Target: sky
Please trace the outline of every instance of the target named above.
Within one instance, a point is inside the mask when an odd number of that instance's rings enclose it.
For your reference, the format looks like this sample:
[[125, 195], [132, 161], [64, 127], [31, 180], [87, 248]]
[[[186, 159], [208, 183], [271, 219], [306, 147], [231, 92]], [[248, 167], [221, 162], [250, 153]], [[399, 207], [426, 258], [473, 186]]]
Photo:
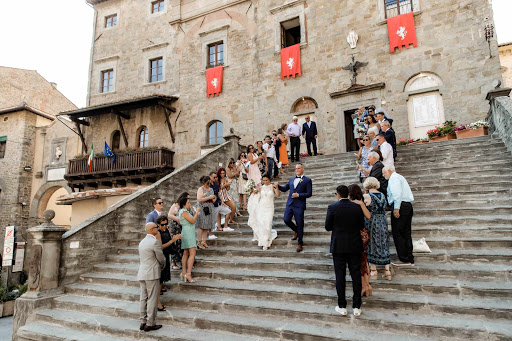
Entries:
[[[48, 81], [57, 83], [57, 88], [69, 99], [79, 107], [85, 107], [86, 101], [90, 55], [90, 50], [92, 39], [94, 11], [84, 0], [34, 0], [14, 1], [0, 0], [0, 66], [37, 70]], [[498, 43], [512, 42], [512, 0], [492, 0], [494, 11], [494, 18]]]

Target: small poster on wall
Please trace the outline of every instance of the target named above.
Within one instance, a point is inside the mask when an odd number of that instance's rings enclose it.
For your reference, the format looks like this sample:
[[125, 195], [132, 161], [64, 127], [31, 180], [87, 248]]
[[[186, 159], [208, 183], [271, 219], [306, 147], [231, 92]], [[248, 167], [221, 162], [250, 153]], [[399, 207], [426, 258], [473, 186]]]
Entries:
[[430, 126], [439, 124], [440, 117], [438, 105], [437, 100], [437, 96], [434, 94], [430, 94], [432, 95], [418, 96], [413, 98], [414, 125], [415, 127], [419, 127]]

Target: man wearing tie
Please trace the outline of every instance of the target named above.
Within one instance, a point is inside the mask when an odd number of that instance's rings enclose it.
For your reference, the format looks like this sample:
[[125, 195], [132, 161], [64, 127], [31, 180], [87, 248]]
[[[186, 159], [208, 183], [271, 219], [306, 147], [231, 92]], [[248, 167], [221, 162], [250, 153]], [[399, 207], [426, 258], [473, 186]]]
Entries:
[[[286, 225], [292, 229], [295, 233], [292, 240], [298, 240], [297, 252], [301, 252], [303, 248], [304, 212], [306, 209], [306, 199], [312, 196], [312, 180], [304, 175], [304, 168], [302, 164], [297, 164], [295, 168], [296, 176], [291, 178], [285, 186], [278, 186], [279, 190], [282, 192], [290, 191], [283, 219]], [[295, 224], [292, 220], [292, 216], [295, 220]]]
[[300, 125], [296, 122], [298, 122], [298, 117], [294, 115], [293, 119], [293, 123], [289, 124], [286, 132], [290, 136], [291, 148], [290, 146], [291, 158], [291, 162], [299, 162], [300, 146], [300, 136], [302, 136], [301, 129]]
[[316, 140], [318, 136], [316, 123], [315, 122], [310, 120], [310, 116], [308, 114], [305, 118], [306, 122], [303, 125], [302, 131], [302, 135], [305, 136], [306, 144], [309, 157], [310, 156], [312, 156], [311, 149], [311, 143], [313, 146], [313, 151], [315, 156], [317, 156], [317, 147]]

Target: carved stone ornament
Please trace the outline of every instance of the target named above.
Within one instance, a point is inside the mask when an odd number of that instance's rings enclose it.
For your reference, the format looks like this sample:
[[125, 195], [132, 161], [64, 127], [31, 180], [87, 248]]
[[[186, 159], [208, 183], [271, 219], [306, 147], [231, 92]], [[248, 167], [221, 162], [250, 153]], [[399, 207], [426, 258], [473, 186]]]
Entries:
[[357, 33], [353, 30], [351, 30], [348, 35], [347, 38], [347, 42], [352, 49], [356, 48], [356, 47], [358, 41], [358, 37]]

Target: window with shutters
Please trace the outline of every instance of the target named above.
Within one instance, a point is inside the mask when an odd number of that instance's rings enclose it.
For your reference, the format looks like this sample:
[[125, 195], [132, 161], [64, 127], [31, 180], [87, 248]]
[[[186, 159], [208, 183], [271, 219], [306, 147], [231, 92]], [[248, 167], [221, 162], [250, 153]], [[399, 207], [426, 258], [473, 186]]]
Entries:
[[208, 45], [207, 48], [208, 51], [207, 56], [207, 67], [213, 67], [221, 65], [224, 65], [224, 44], [223, 40], [218, 42], [214, 43]]
[[281, 23], [281, 48], [285, 48], [291, 46], [301, 43], [301, 27], [299, 17], [298, 17], [282, 22]]

